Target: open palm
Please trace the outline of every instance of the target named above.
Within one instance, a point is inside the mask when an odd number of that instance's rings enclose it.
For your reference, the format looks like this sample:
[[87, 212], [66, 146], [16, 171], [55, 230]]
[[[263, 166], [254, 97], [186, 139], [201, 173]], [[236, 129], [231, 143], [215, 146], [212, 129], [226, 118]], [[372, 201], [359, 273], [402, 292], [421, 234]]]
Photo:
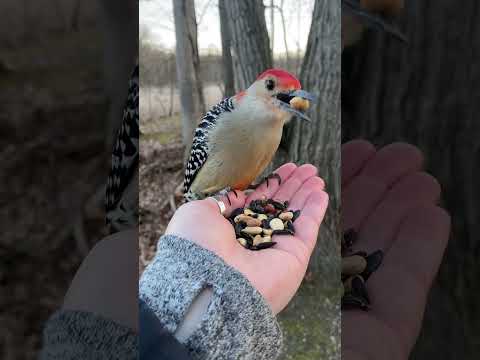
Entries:
[[227, 217], [235, 208], [243, 207], [251, 201], [265, 196], [280, 201], [289, 201], [291, 210], [301, 210], [301, 214], [294, 223], [296, 231], [295, 236], [285, 235], [273, 235], [273, 241], [278, 242], [274, 247], [260, 251], [253, 251], [243, 248], [236, 240], [235, 233], [230, 223], [219, 212], [219, 208], [213, 200], [209, 199], [195, 201], [182, 205], [177, 211], [168, 226], [166, 234], [175, 234], [190, 240], [215, 253], [227, 263], [243, 274], [268, 302], [274, 313], [280, 312], [289, 302], [297, 290], [304, 276], [310, 256], [316, 243], [319, 227], [323, 219], [328, 203], [328, 196], [324, 191], [324, 181], [318, 177], [316, 168], [311, 165], [297, 166], [291, 163], [282, 166], [275, 171], [282, 178], [281, 185], [275, 179], [263, 184], [247, 197], [241, 192], [227, 194], [232, 205], [225, 199]]
[[367, 287], [372, 305], [371, 311], [352, 310], [342, 311], [342, 359], [407, 359], [420, 330], [428, 292], [439, 267], [448, 240], [450, 229], [450, 219], [448, 214], [436, 205], [440, 195], [440, 186], [433, 177], [422, 171], [422, 154], [413, 146], [400, 143], [392, 144], [377, 151], [372, 145], [364, 141], [353, 141], [342, 146], [342, 218], [344, 230], [355, 229], [359, 234], [353, 250], [364, 250], [369, 253], [378, 249], [383, 250], [385, 255], [382, 265], [368, 280]]

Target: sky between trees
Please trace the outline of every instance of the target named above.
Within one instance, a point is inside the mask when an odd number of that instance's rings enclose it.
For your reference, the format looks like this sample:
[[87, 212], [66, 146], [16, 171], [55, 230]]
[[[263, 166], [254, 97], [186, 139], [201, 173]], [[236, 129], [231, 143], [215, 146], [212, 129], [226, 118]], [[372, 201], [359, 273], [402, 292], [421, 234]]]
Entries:
[[[271, 38], [271, 12], [268, 7], [273, 2], [274, 6], [283, 8], [286, 27], [286, 42], [290, 53], [304, 52], [307, 43], [314, 3], [314, 0], [264, 0], [266, 23]], [[175, 47], [175, 39], [173, 15], [172, 0], [142, 0], [139, 5], [139, 18], [141, 31], [148, 33], [149, 40], [154, 44], [173, 51]], [[221, 52], [221, 40], [218, 7], [218, 0], [195, 0], [196, 14], [198, 25], [198, 44], [200, 51]], [[276, 8], [274, 14], [274, 45], [273, 49], [275, 54], [285, 53], [285, 45], [281, 14]]]

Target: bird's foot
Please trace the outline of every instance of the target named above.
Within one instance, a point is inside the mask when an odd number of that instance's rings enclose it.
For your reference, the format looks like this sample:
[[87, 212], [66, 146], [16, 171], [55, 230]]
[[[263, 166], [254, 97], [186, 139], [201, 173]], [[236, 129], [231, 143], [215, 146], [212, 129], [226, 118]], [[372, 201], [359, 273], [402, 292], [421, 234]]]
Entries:
[[231, 193], [232, 191], [236, 198], [237, 196], [238, 198], [238, 194], [236, 190], [229, 187], [228, 187], [224, 189], [220, 191], [219, 191], [217, 195], [225, 196], [230, 206], [232, 205], [232, 203], [229, 196], [230, 191]]
[[282, 180], [279, 174], [275, 173], [271, 173], [263, 179], [260, 183], [256, 184], [252, 184], [247, 188], [250, 189], [256, 189], [262, 184], [265, 182], [266, 182], [268, 188], [269, 184], [269, 179], [275, 179], [277, 180], [279, 185], [281, 184]]

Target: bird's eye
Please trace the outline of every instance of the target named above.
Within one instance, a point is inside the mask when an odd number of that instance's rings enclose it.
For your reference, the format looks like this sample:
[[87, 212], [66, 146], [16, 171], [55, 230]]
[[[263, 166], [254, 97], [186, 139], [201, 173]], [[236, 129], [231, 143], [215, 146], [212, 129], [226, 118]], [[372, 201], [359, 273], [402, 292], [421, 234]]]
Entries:
[[275, 85], [275, 84], [274, 80], [270, 79], [267, 79], [265, 83], [267, 90], [271, 91], [272, 90], [274, 89]]

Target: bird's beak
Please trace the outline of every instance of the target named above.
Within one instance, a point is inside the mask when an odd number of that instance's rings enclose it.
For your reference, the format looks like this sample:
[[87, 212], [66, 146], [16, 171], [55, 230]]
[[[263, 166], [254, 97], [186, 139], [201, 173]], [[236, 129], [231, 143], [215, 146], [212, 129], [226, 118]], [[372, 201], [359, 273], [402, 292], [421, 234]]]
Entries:
[[312, 94], [304, 90], [296, 90], [286, 94], [282, 94], [276, 97], [280, 100], [278, 103], [282, 109], [296, 116], [305, 121], [311, 122], [311, 119], [303, 113], [309, 108], [311, 102], [315, 101], [315, 96]]
[[354, 0], [342, 0], [342, 10], [356, 17], [367, 26], [379, 29], [388, 33], [397, 39], [405, 43], [408, 43], [406, 36], [393, 24], [387, 22], [384, 18], [379, 15], [369, 12], [361, 6], [359, 2]]

